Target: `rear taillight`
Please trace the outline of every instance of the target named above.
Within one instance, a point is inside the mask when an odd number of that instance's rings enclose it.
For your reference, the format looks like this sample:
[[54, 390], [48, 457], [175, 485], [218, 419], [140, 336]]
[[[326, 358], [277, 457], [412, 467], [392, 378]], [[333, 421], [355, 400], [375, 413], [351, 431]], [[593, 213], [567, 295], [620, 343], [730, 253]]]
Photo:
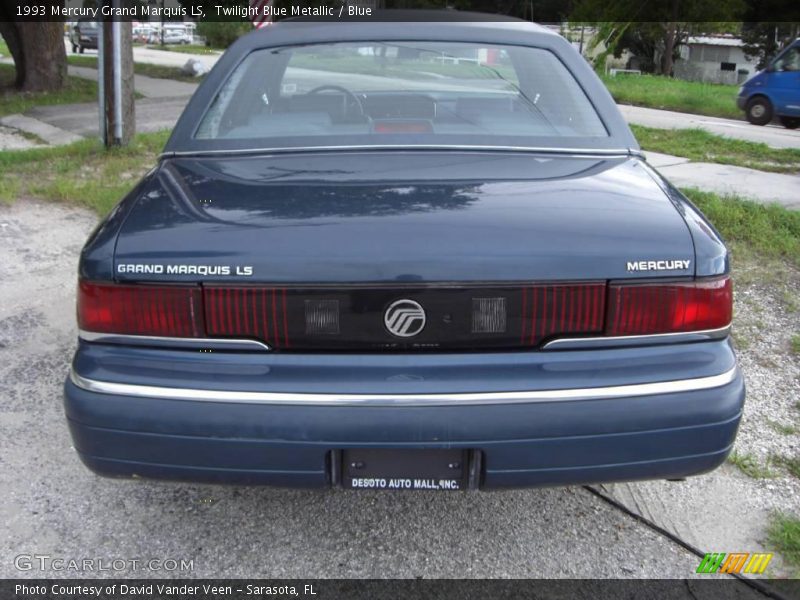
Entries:
[[254, 338], [287, 348], [289, 347], [289, 337], [287, 321], [287, 302], [286, 289], [245, 287], [210, 287], [204, 288], [205, 313], [207, 329], [209, 336]]
[[522, 307], [521, 311], [522, 323], [521, 340], [524, 345], [536, 346], [543, 340], [554, 337], [578, 334], [601, 334], [603, 330], [603, 321], [605, 310], [606, 283], [587, 283], [580, 284], [538, 285], [522, 289]]
[[200, 288], [193, 286], [162, 286], [97, 284], [81, 280], [79, 287], [77, 310], [79, 328], [91, 332], [172, 337], [204, 337], [202, 300]]
[[[78, 327], [89, 332], [129, 335], [198, 338], [255, 338], [279, 350], [384, 348], [391, 336], [382, 325], [388, 301], [411, 293], [404, 288], [388, 294], [380, 288], [373, 302], [364, 290], [296, 289], [240, 286], [122, 285], [80, 281], [78, 299]], [[454, 332], [443, 325], [433, 330], [437, 322], [430, 312], [430, 339], [446, 348], [540, 347], [546, 341], [566, 337], [617, 337], [691, 332], [727, 328], [732, 318], [732, 286], [729, 277], [691, 282], [669, 283], [572, 283], [493, 289], [490, 296], [473, 296], [474, 291], [448, 292], [452, 296], [433, 296], [429, 306], [441, 307], [446, 300], [472, 314], [459, 314], [459, 325], [467, 330]], [[520, 313], [512, 312], [515, 303]]]
[[661, 284], [630, 284], [610, 285], [608, 307], [606, 319], [606, 335], [615, 336], [644, 335], [687, 332], [718, 329], [728, 326], [731, 322], [733, 297], [731, 279], [727, 278], [685, 283]]

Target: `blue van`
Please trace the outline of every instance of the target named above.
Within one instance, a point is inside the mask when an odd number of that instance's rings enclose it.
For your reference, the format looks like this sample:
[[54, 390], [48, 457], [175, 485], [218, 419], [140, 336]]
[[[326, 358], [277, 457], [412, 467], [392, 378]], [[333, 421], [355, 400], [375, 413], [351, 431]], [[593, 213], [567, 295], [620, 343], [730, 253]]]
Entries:
[[794, 129], [800, 126], [800, 37], [776, 57], [765, 70], [759, 72], [744, 83], [739, 92], [736, 105], [744, 111], [748, 122], [757, 125], [767, 125], [776, 115], [785, 128]]

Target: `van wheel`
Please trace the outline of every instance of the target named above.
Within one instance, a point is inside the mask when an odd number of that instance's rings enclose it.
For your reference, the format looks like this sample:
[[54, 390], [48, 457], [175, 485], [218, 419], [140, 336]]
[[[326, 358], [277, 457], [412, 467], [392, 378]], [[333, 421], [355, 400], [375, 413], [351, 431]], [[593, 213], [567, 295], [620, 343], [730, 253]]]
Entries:
[[72, 52], [73, 54], [77, 52], [77, 46], [74, 44], [72, 44]]
[[78, 46], [78, 53], [79, 51], [82, 55], [83, 53], [83, 51], [87, 49], [82, 46]]
[[780, 121], [783, 126], [789, 129], [797, 129], [800, 125], [800, 117], [780, 117]]
[[767, 124], [772, 120], [773, 110], [771, 103], [767, 98], [762, 96], [760, 97], [755, 97], [748, 102], [746, 108], [746, 118], [751, 124], [763, 126]]

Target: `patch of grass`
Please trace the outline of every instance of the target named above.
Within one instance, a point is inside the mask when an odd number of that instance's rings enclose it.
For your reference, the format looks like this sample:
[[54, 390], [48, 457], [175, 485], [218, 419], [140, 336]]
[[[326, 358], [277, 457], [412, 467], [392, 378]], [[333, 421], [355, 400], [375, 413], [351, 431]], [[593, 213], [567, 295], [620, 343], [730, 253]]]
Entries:
[[786, 468], [794, 477], [800, 478], [800, 456], [791, 457], [781, 456], [775, 456], [773, 459], [774, 464]]
[[728, 462], [734, 465], [747, 476], [756, 479], [774, 478], [777, 474], [770, 468], [772, 459], [768, 459], [765, 465], [761, 465], [755, 456], [751, 454], [734, 452], [728, 458]]
[[618, 103], [703, 115], [742, 119], [744, 114], [736, 106], [737, 86], [685, 81], [662, 76], [619, 74], [615, 76], [601, 75], [603, 81], [611, 94]]
[[47, 142], [39, 136], [34, 133], [22, 130], [15, 130], [14, 133], [19, 136], [35, 144], [42, 145], [47, 145]]
[[68, 104], [97, 101], [97, 86], [96, 82], [75, 77], [68, 77], [65, 88], [56, 92], [32, 93], [18, 91], [14, 86], [14, 82], [16, 75], [15, 66], [6, 64], [0, 64], [0, 116], [17, 113], [23, 113], [36, 106], [62, 104]]
[[727, 164], [780, 173], [800, 173], [800, 149], [774, 149], [764, 144], [738, 140], [716, 135], [700, 129], [660, 129], [631, 125], [632, 130], [643, 149], [689, 158], [694, 161]]
[[749, 334], [745, 334], [741, 333], [738, 329], [734, 329], [731, 333], [735, 345], [738, 350], [746, 350], [750, 347], [751, 343], [751, 337]]
[[771, 546], [778, 551], [786, 562], [794, 568], [796, 576], [800, 574], [800, 518], [788, 514], [778, 513], [771, 517], [768, 529], [768, 540]]
[[4, 38], [0, 37], [0, 54], [4, 57], [10, 57], [11, 55], [10, 51], [7, 45], [3, 39]]
[[800, 309], [800, 303], [798, 303], [798, 299], [791, 291], [787, 289], [783, 289], [781, 293], [781, 299], [787, 311], [791, 313], [798, 312]]
[[723, 196], [691, 188], [681, 190], [692, 202], [697, 205], [732, 246], [734, 252], [754, 252], [763, 258], [774, 258], [785, 259], [800, 267], [800, 211], [791, 211], [778, 204], [766, 205], [733, 196]]
[[790, 349], [793, 354], [800, 355], [800, 334], [794, 334], [790, 341]]
[[[184, 74], [180, 67], [176, 67], [146, 63], [134, 62], [134, 74], [161, 79], [169, 79], [187, 82], [192, 82], [196, 83], [202, 80], [202, 77], [196, 77]], [[97, 69], [97, 57], [91, 56], [69, 55], [67, 61], [72, 65]]]
[[187, 54], [202, 55], [210, 55], [219, 53], [222, 51], [203, 45], [195, 45], [191, 44], [187, 45], [171, 45], [167, 44], [163, 46], [159, 45], [151, 45], [145, 46], [149, 49], [160, 50]]
[[800, 432], [800, 428], [799, 430], [798, 427], [791, 425], [787, 425], [771, 420], [767, 420], [768, 425], [774, 430], [779, 433], [783, 435], [793, 435]]
[[103, 216], [133, 187], [141, 176], [154, 166], [157, 157], [169, 136], [168, 131], [154, 133], [138, 134], [130, 146], [106, 151], [97, 140], [85, 140], [62, 147], [0, 152], [0, 200], [11, 201], [20, 196], [28, 196], [55, 201], [72, 202], [86, 206]]

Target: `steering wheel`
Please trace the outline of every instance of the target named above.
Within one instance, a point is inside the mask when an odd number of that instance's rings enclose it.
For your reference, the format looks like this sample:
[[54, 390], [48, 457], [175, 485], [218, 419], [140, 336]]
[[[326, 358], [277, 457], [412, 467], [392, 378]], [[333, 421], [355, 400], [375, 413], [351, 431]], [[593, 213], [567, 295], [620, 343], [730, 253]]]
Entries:
[[345, 97], [347, 101], [345, 105], [345, 113], [349, 112], [348, 108], [351, 105], [355, 105], [358, 109], [358, 113], [361, 118], [367, 118], [361, 100], [352, 92], [344, 87], [332, 84], [326, 84], [318, 86], [307, 92], [307, 95], [312, 95], [327, 91], [334, 91], [341, 92]]

